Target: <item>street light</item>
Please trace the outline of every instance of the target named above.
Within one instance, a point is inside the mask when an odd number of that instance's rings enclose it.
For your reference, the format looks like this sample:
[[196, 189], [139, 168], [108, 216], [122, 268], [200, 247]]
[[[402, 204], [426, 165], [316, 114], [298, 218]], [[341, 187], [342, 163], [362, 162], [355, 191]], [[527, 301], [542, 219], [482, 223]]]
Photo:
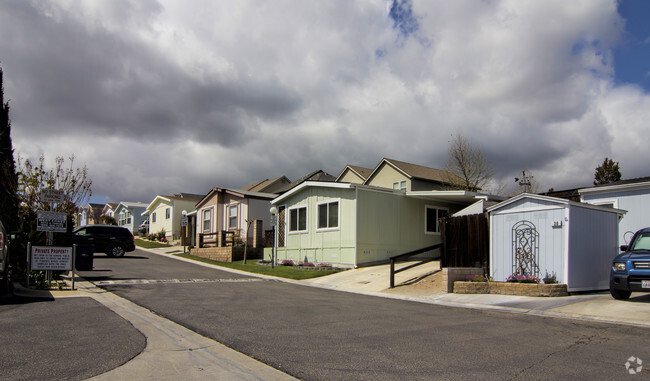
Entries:
[[275, 260], [275, 248], [277, 240], [275, 227], [277, 223], [277, 215], [278, 211], [276, 207], [272, 206], [270, 209], [270, 212], [272, 216], [271, 221], [272, 228], [273, 242], [272, 249], [271, 262], [272, 268], [274, 268]]

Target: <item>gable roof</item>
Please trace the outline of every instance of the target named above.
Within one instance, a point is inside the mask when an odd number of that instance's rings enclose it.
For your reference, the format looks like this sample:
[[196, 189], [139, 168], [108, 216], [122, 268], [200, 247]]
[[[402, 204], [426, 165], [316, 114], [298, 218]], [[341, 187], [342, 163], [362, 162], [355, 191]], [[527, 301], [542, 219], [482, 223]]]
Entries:
[[213, 196], [214, 194], [224, 192], [222, 193], [226, 193], [243, 198], [270, 200], [278, 195], [274, 193], [268, 193], [248, 191], [243, 190], [215, 187], [204, 196], [194, 205], [198, 208]]
[[274, 193], [275, 190], [282, 188], [287, 185], [291, 183], [289, 179], [285, 176], [281, 176], [274, 179], [267, 179], [263, 180], [253, 183], [241, 188], [241, 190], [246, 191], [258, 192], [267, 193]]
[[391, 166], [403, 174], [410, 179], [418, 179], [427, 181], [453, 185], [452, 181], [456, 180], [460, 181], [459, 178], [449, 171], [419, 165], [400, 161], [392, 159], [384, 158], [374, 169], [371, 175], [369, 175], [364, 184], [367, 184], [376, 174], [384, 164]]
[[615, 213], [622, 215], [626, 214], [627, 211], [604, 206], [594, 205], [586, 203], [572, 201], [567, 199], [527, 193], [523, 193], [501, 202], [487, 209], [488, 212], [491, 213], [508, 205], [515, 203], [520, 200], [527, 198], [546, 202], [564, 206], [572, 206]]
[[277, 189], [275, 193], [280, 194], [284, 193], [303, 183], [307, 181], [322, 182], [333, 182], [337, 179], [335, 177], [321, 170], [316, 170], [291, 183], [284, 186], [278, 189]]
[[340, 178], [343, 176], [346, 171], [350, 171], [357, 175], [358, 176], [364, 181], [368, 178], [373, 171], [372, 169], [363, 167], [350, 165], [346, 165], [346, 166], [341, 172], [338, 176], [335, 181], [339, 182]]

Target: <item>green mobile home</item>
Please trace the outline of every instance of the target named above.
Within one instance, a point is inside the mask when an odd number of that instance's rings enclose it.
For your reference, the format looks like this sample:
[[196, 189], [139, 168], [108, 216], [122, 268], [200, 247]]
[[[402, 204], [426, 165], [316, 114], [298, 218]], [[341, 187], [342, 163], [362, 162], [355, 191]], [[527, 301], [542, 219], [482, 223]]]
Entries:
[[[364, 266], [385, 262], [392, 256], [429, 246], [441, 242], [438, 218], [457, 212], [485, 195], [463, 191], [414, 191], [396, 190], [360, 184], [328, 182], [313, 182], [307, 181], [271, 201], [277, 210], [277, 224], [275, 239], [276, 261], [288, 259], [298, 262], [327, 263], [350, 267]], [[266, 248], [265, 258], [270, 259], [271, 248]]]

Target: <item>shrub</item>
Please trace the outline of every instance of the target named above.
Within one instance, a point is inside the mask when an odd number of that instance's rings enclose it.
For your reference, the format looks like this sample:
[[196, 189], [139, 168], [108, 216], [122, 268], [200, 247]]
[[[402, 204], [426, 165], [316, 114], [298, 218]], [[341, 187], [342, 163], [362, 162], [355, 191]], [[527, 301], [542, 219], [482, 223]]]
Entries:
[[166, 238], [166, 232], [164, 228], [160, 230], [157, 234], [157, 238], [159, 239]]
[[281, 265], [286, 266], [293, 266], [294, 264], [293, 260], [282, 260]]
[[555, 272], [552, 272], [552, 274], [550, 276], [547, 271], [546, 274], [544, 278], [543, 279], [544, 284], [556, 284], [558, 283], [557, 278]]
[[308, 267], [315, 267], [314, 263], [310, 262], [302, 262], [298, 264], [301, 266]]
[[318, 267], [331, 268], [333, 267], [332, 264], [328, 263], [320, 263], [316, 266]]
[[472, 282], [488, 282], [488, 278], [482, 275], [475, 274], [477, 275], [468, 275], [466, 278], [467, 281]]
[[532, 275], [526, 274], [513, 274], [506, 279], [507, 282], [526, 283], [540, 283], [540, 279], [539, 278]]

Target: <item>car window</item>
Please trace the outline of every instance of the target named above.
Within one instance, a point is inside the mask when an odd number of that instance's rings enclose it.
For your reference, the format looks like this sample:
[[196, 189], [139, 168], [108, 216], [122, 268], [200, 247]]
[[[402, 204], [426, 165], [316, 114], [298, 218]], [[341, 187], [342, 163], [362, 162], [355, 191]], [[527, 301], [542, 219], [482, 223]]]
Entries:
[[76, 235], [86, 235], [87, 233], [87, 229], [80, 229], [75, 232]]
[[645, 233], [638, 235], [632, 244], [630, 250], [650, 250], [650, 233]]

